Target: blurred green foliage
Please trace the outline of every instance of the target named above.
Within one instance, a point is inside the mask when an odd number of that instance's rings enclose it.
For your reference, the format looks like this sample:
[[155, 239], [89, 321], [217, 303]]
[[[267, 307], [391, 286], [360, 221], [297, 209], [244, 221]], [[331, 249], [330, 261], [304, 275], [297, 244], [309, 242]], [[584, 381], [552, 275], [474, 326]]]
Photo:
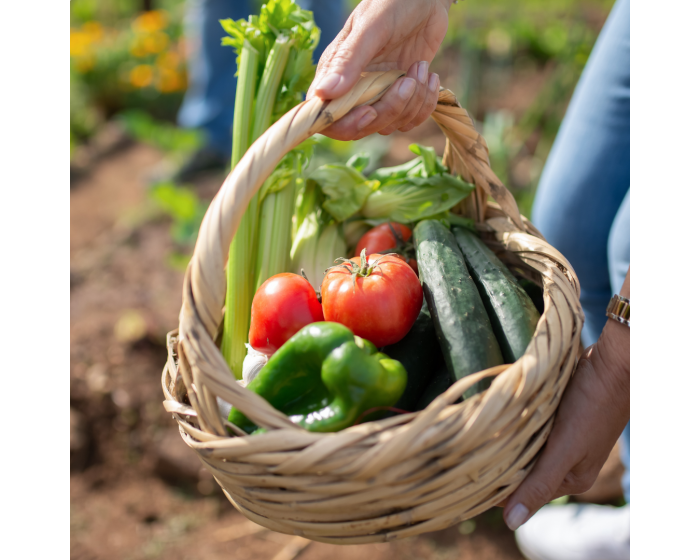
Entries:
[[118, 114], [116, 118], [121, 122], [126, 132], [136, 140], [153, 146], [170, 155], [181, 156], [191, 152], [201, 146], [203, 141], [201, 131], [180, 128], [173, 124], [155, 119], [148, 112], [138, 109], [129, 109]]
[[171, 183], [161, 183], [151, 187], [150, 196], [165, 213], [173, 219], [171, 234], [176, 243], [184, 245], [194, 244], [201, 221], [206, 211], [207, 205], [203, 203], [191, 189], [177, 186]]
[[171, 228], [170, 233], [176, 247], [166, 256], [169, 265], [177, 269], [184, 270], [189, 262], [202, 220], [208, 207], [208, 201], [201, 200], [191, 188], [179, 186], [167, 182], [151, 185], [149, 193], [150, 200], [167, 216], [171, 219]]

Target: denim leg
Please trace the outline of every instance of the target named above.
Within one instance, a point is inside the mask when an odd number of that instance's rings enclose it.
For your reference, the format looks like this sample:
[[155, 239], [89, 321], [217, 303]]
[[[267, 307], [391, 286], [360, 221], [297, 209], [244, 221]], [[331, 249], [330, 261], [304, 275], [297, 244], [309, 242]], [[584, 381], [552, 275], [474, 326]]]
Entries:
[[617, 213], [610, 231], [608, 242], [608, 262], [610, 281], [612, 293], [618, 293], [622, 287], [627, 273], [630, 266], [630, 191], [628, 190]]
[[[220, 19], [247, 19], [250, 14], [259, 12], [259, 3], [248, 0], [189, 0], [184, 29], [191, 49], [188, 62], [189, 78], [188, 89], [178, 115], [178, 123], [185, 128], [198, 128], [204, 131], [208, 147], [228, 157], [232, 146], [232, 126], [236, 85], [236, 56], [233, 48], [221, 46], [221, 39], [225, 34], [219, 23]], [[316, 21], [321, 29], [321, 40], [315, 52], [316, 60], [340, 30], [345, 20], [344, 3], [340, 1], [298, 0], [302, 8], [315, 10]]]
[[630, 185], [630, 60], [629, 47], [630, 25], [630, 0], [617, 0], [599, 37], [573, 96], [542, 175], [533, 209], [533, 221], [550, 243], [569, 259], [581, 283], [581, 302], [586, 318], [583, 333], [584, 346], [592, 344], [598, 337], [606, 320], [605, 309], [612, 293], [609, 277], [607, 245], [612, 223]]
[[221, 38], [226, 34], [219, 23], [219, 19], [246, 19], [255, 7], [255, 3], [244, 0], [189, 0], [185, 20], [185, 31], [190, 53], [188, 62], [189, 82], [187, 91], [178, 115], [178, 123], [185, 128], [198, 128], [204, 131], [208, 147], [227, 157], [231, 155], [233, 109], [235, 103], [236, 73], [236, 56], [233, 48], [221, 46]]
[[316, 24], [321, 31], [320, 39], [314, 53], [314, 61], [318, 62], [318, 60], [326, 48], [335, 38], [342, 28], [349, 14], [346, 13], [345, 2], [341, 0], [296, 0], [296, 3], [303, 9], [309, 10], [313, 11]]

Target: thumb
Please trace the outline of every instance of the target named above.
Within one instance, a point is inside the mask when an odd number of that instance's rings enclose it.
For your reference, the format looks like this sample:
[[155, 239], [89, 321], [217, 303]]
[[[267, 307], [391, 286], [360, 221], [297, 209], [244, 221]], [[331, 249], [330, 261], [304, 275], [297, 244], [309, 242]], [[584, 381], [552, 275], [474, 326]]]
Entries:
[[554, 451], [548, 441], [543, 452], [530, 473], [507, 501], [503, 514], [504, 521], [509, 528], [514, 531], [523, 524], [541, 507], [557, 497], [557, 493], [570, 469], [569, 465], [563, 459], [561, 453]]
[[357, 82], [360, 78], [360, 74], [376, 55], [380, 49], [382, 41], [381, 33], [372, 31], [373, 25], [364, 29], [354, 28], [344, 37], [340, 35], [328, 48], [320, 60], [317, 74], [309, 89], [309, 95], [314, 94], [324, 99], [335, 99], [347, 93]]

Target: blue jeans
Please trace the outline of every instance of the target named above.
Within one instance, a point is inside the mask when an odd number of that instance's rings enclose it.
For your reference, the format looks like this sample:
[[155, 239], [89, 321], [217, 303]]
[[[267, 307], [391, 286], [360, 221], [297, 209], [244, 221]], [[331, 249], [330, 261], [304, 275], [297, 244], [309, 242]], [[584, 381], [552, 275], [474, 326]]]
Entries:
[[[178, 115], [178, 123], [185, 128], [197, 128], [204, 131], [208, 148], [226, 157], [230, 157], [232, 142], [232, 126], [236, 85], [236, 57], [233, 48], [221, 46], [221, 39], [225, 34], [219, 22], [220, 19], [247, 19], [249, 14], [259, 12], [259, 3], [251, 0], [189, 0], [185, 23], [185, 33], [190, 46], [190, 57], [188, 62], [189, 78], [188, 89]], [[316, 61], [341, 29], [346, 19], [345, 4], [342, 0], [296, 0], [302, 8], [313, 10], [316, 23], [321, 30], [321, 38], [314, 57]]]
[[[533, 208], [533, 222], [551, 244], [563, 253], [571, 263], [578, 276], [581, 286], [581, 303], [586, 317], [582, 337], [585, 347], [597, 341], [607, 319], [604, 311], [611, 296], [620, 290], [629, 266], [630, 250], [630, 0], [617, 0], [593, 50], [575, 91], [542, 175]], [[626, 498], [629, 502], [629, 423], [621, 438], [623, 461], [627, 468], [623, 482]]]

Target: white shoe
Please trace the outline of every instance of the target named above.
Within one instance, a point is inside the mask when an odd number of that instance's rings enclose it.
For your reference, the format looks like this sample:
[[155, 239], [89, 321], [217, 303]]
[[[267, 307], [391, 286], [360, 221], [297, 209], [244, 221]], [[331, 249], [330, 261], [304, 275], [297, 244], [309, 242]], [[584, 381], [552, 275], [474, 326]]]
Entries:
[[587, 504], [568, 504], [566, 505], [549, 505], [544, 507], [515, 532], [516, 541], [523, 554], [530, 560], [630, 560], [630, 509], [629, 505], [620, 508]]

